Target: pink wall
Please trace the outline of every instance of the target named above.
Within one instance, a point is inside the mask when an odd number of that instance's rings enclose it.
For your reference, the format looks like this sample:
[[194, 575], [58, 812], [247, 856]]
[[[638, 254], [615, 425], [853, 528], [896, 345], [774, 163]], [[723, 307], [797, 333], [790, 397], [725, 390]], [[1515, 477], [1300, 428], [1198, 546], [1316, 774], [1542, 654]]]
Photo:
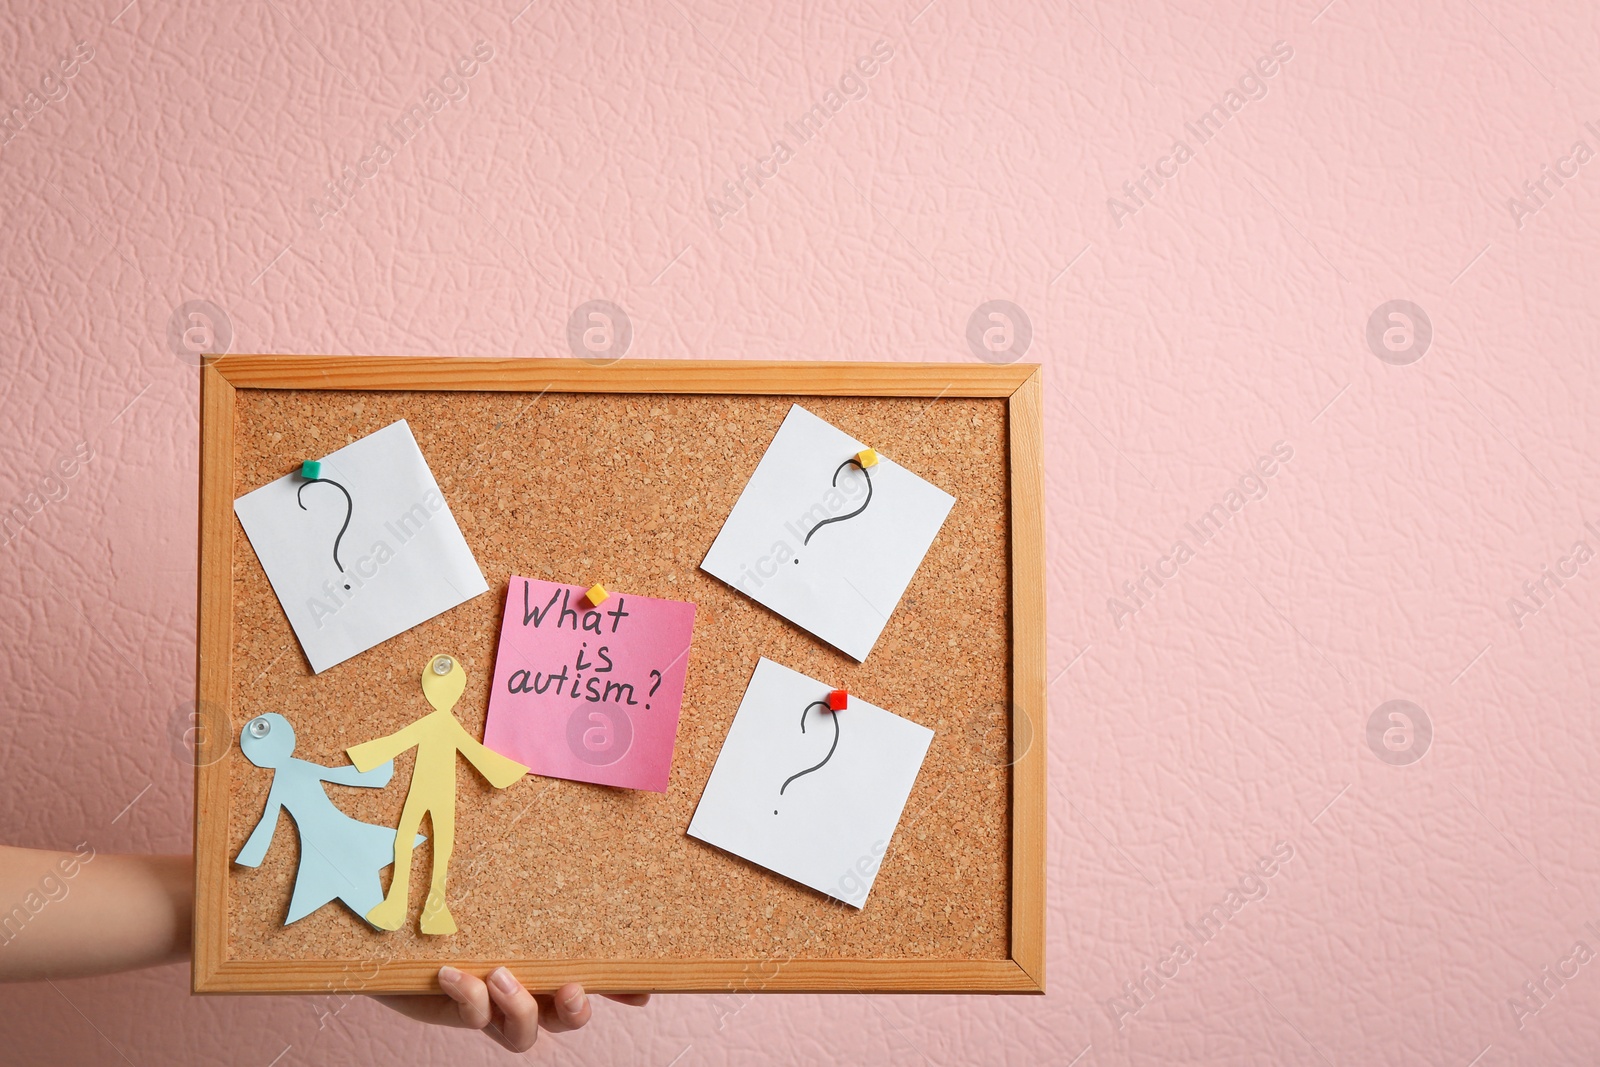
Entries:
[[[3, 347], [0, 503], [56, 495], [4, 549], [0, 803], [17, 844], [186, 850], [191, 788], [174, 746], [194, 663], [197, 372], [167, 342], [174, 308], [205, 299], [227, 314], [233, 352], [566, 355], [566, 316], [592, 297], [626, 308], [636, 356], [971, 360], [963, 332], [976, 305], [1003, 297], [1025, 308], [1047, 376], [1051, 697], [1050, 994], [1045, 998], [680, 997], [600, 1014], [593, 1027], [540, 1050], [567, 1063], [1583, 1064], [1600, 1059], [1600, 962], [1567, 963], [1578, 940], [1600, 951], [1595, 713], [1598, 561], [1532, 600], [1521, 589], [1583, 541], [1600, 548], [1593, 364], [1599, 162], [1567, 163], [1575, 140], [1600, 151], [1592, 5], [1333, 2], [1209, 5], [922, 2], [853, 4], [587, 4], [125, 0], [43, 6], [12, 0], [0, 41], [0, 101], [28, 115], [0, 149]], [[281, 999], [189, 999], [184, 968], [0, 992], [0, 1058], [9, 1062], [257, 1063], [330, 1064], [500, 1059], [478, 1035], [401, 1027], [376, 1006]], [[480, 39], [494, 50], [454, 102], [380, 164], [371, 143]], [[1365, 339], [1369, 316], [1394, 298], [1422, 306], [1433, 335], [1419, 362], [1382, 361]], [[1373, 711], [1393, 699], [1414, 701], [1432, 728], [1426, 754], [1407, 766], [1380, 761], [1367, 737]], [[808, 143], [783, 131], [881, 39], [894, 54]], [[1280, 440], [1294, 453], [1204, 545], [1185, 530]], [[1258, 82], [1208, 141], [1186, 130], [1281, 40], [1293, 57]], [[1148, 565], [1172, 574], [1122, 626], [1106, 602]], [[794, 151], [772, 179], [729, 202], [725, 188], [783, 137]], [[1204, 945], [1184, 928], [1242, 883], [1249, 901]], [[1577, 972], [1534, 1013], [1509, 1006], [1546, 965]], [[32, 113], [25, 95], [82, 43], [65, 95]], [[337, 213], [323, 185], [366, 159], [369, 179]], [[1112, 1000], [1147, 967], [1174, 973], [1139, 1004]], [[1121, 189], [1157, 164], [1173, 176], [1142, 206]], [[94, 454], [69, 481], [45, 480], [80, 441]], [[1270, 878], [1247, 878], [1278, 841], [1294, 851]], [[1578, 175], [1531, 196], [1546, 164]], [[1163, 564], [1179, 538], [1194, 558]]]

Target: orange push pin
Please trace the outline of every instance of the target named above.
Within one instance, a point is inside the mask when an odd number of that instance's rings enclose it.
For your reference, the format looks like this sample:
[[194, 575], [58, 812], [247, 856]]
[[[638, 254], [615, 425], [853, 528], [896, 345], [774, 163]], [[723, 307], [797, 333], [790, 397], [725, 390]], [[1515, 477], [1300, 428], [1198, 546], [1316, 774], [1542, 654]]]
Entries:
[[877, 452], [872, 448], [866, 448], [857, 454], [856, 459], [859, 465], [863, 468], [868, 468], [876, 466], [879, 458]]
[[595, 584], [587, 590], [584, 596], [590, 607], [598, 607], [610, 597], [608, 592], [601, 584]]
[[840, 689], [831, 690], [828, 697], [828, 707], [830, 711], [846, 710], [848, 704], [849, 695], [846, 690]]

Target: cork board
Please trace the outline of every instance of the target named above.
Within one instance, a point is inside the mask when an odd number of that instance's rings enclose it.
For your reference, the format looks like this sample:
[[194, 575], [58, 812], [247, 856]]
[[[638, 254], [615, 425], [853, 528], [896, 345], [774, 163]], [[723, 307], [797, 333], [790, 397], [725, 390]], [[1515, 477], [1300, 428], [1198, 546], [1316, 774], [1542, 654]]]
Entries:
[[[624, 361], [602, 368], [575, 361], [223, 356], [204, 368], [200, 708], [205, 726], [196, 756], [196, 992], [430, 991], [438, 965], [508, 965], [534, 989], [580, 979], [595, 991], [861, 989], [1043, 991], [1043, 691], [1042, 518], [1038, 513], [1038, 368], [942, 365], [784, 364]], [[260, 815], [271, 778], [238, 753], [239, 726], [273, 710], [295, 723], [299, 758], [339, 766], [348, 746], [395, 731], [426, 712], [415, 679], [432, 652], [455, 654], [469, 676], [456, 716], [474, 737], [482, 733], [508, 575], [512, 573], [688, 601], [699, 605], [669, 790], [664, 795], [533, 776], [500, 791], [458, 764], [456, 844], [448, 888], [460, 933], [435, 939], [415, 930], [431, 860], [419, 849], [412, 885], [412, 921], [394, 933], [376, 931], [336, 904], [282, 926], [300, 848], [287, 820], [259, 869], [230, 864]], [[402, 417], [408, 421], [491, 590], [328, 671], [314, 676], [231, 507], [232, 499]], [[934, 729], [933, 741], [865, 908], [859, 911], [684, 834], [756, 661], [764, 655]], [[871, 656], [860, 664], [703, 572], [697, 566], [793, 402], [894, 456], [958, 500]], [[337, 804], [354, 818], [390, 827], [398, 821], [413, 753], [398, 757], [390, 789], [335, 789]]]

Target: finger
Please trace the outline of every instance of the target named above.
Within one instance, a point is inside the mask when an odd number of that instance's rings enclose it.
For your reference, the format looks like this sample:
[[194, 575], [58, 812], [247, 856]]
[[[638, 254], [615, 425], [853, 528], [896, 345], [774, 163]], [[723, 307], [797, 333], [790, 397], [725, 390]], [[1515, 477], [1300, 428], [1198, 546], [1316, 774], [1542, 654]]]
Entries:
[[540, 1024], [545, 1031], [552, 1033], [565, 1033], [576, 1028], [563, 1019], [558, 1011], [555, 996], [550, 994], [540, 994], [535, 996], [540, 1008]]
[[540, 1019], [540, 1007], [535, 999], [506, 967], [499, 967], [489, 975], [487, 984], [490, 996], [503, 1014], [501, 1022], [490, 1030], [491, 1035], [511, 1052], [521, 1053], [532, 1048], [537, 1041]]
[[631, 1007], [642, 1007], [648, 1004], [651, 998], [651, 994], [601, 994], [608, 999]]
[[440, 968], [438, 979], [441, 988], [455, 1005], [459, 1021], [456, 1025], [477, 1029], [485, 1028], [492, 1020], [489, 992], [484, 982], [453, 967], [447, 966]]
[[553, 1022], [559, 1022], [565, 1030], [574, 1030], [585, 1026], [592, 1018], [592, 1008], [587, 995], [582, 985], [575, 982], [560, 987], [553, 995], [554, 1019], [546, 1022], [547, 1028], [554, 1029], [549, 1025]]

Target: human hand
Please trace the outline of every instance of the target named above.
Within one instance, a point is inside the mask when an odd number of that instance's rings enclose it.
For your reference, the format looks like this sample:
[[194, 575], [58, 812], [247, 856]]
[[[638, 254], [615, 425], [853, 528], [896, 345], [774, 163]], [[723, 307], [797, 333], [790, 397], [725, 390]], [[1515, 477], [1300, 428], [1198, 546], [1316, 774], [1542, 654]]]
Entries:
[[[375, 996], [376, 1000], [400, 1014], [428, 1024], [484, 1030], [487, 1035], [509, 1051], [521, 1054], [534, 1046], [541, 1026], [553, 1034], [582, 1028], [592, 1018], [592, 1006], [581, 984], [571, 982], [550, 995], [531, 995], [506, 967], [497, 968], [484, 980], [446, 965], [439, 971], [438, 980], [444, 996]], [[608, 999], [632, 1006], [642, 1006], [650, 1000], [648, 993], [623, 995], [606, 995]]]

